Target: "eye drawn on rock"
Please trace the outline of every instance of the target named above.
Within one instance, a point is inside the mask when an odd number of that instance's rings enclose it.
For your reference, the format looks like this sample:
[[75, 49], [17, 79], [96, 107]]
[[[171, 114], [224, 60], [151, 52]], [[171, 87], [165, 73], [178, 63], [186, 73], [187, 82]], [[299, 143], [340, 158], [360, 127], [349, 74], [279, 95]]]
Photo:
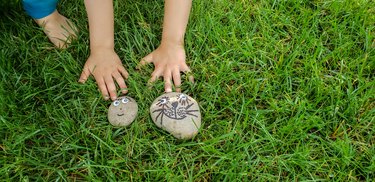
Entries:
[[157, 106], [160, 106], [158, 107], [162, 106], [166, 106], [167, 105], [169, 101], [169, 97], [165, 97], [167, 96], [163, 97], [158, 101]]
[[179, 94], [177, 97], [177, 101], [171, 103], [169, 102], [170, 98], [166, 96], [161, 98], [156, 105], [160, 108], [152, 112], [154, 113], [158, 113], [155, 120], [157, 121], [160, 117], [160, 124], [163, 125], [163, 121], [164, 117], [165, 116], [171, 119], [178, 120], [182, 120], [186, 118], [188, 116], [192, 116], [198, 118], [198, 117], [195, 113], [199, 112], [199, 110], [195, 110], [189, 109], [195, 104], [193, 103], [189, 104], [190, 100], [187, 96], [183, 94]]
[[120, 103], [121, 102], [117, 100], [116, 99], [113, 103], [114, 106], [118, 106]]
[[122, 98], [121, 102], [124, 103], [124, 104], [129, 102], [129, 99], [125, 97], [123, 98]]
[[185, 104], [189, 104], [190, 100], [191, 101], [187, 96], [183, 94], [180, 94], [177, 96], [179, 103], [182, 103], [180, 104], [184, 106]]

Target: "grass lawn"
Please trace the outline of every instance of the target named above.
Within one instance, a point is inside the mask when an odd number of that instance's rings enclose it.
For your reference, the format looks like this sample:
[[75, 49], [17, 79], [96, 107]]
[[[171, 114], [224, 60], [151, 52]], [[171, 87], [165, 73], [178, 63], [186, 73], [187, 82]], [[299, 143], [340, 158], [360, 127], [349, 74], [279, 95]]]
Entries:
[[23, 11], [20, 3], [0, 1], [0, 179], [6, 181], [100, 181], [105, 180], [134, 181], [357, 181], [372, 181], [375, 176], [375, 0], [285, 0], [281, 1], [253, 0], [194, 0], [186, 37], [187, 60], [193, 71], [196, 84], [183, 83], [183, 91], [199, 101], [203, 118], [201, 131], [193, 140], [179, 141], [160, 129], [153, 123], [149, 114], [149, 107], [154, 99], [163, 93], [163, 83], [159, 82], [150, 90], [146, 84], [153, 70], [152, 65], [138, 72], [135, 68], [140, 59], [156, 48], [160, 41], [163, 10], [163, 1], [115, 1], [115, 27], [116, 50], [130, 74], [128, 95], [136, 99], [139, 105], [139, 115], [131, 126], [124, 128], [113, 127], [107, 121], [107, 109], [111, 102], [103, 100], [92, 78], [85, 85], [77, 82], [84, 63], [89, 55], [87, 18], [82, 1], [62, 0], [59, 6], [60, 12], [75, 22], [80, 30], [78, 38], [67, 50], [55, 50], [42, 31]]

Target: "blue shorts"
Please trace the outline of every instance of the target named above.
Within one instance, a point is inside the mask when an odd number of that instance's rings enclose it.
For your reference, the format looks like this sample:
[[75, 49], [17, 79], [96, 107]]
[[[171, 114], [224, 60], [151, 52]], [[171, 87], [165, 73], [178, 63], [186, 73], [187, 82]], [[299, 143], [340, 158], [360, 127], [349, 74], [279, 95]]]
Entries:
[[28, 15], [30, 15], [32, 18], [37, 19], [43, 18], [51, 14], [55, 11], [57, 6], [58, 0], [23, 0], [23, 5], [24, 9]]

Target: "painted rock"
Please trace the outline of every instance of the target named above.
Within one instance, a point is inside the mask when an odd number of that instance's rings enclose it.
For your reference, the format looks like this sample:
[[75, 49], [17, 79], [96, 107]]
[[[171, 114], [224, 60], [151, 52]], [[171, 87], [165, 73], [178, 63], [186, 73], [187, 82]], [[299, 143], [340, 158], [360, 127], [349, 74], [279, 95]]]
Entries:
[[170, 92], [172, 93], [166, 93], [162, 95], [155, 99], [150, 108], [151, 117], [155, 124], [160, 128], [167, 131], [175, 137], [179, 139], [189, 139], [195, 136], [201, 126], [201, 115], [198, 103], [194, 99], [187, 95], [182, 93]]
[[137, 115], [138, 111], [138, 106], [136, 102], [133, 98], [126, 96], [122, 96], [112, 102], [109, 108], [108, 113], [108, 119], [110, 123], [114, 126], [127, 126], [131, 124], [135, 119]]

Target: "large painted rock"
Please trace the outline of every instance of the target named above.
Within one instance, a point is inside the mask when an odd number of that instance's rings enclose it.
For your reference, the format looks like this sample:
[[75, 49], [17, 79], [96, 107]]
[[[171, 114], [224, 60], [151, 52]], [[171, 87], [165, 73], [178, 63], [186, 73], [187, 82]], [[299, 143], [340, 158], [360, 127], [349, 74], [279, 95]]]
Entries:
[[151, 117], [154, 123], [160, 128], [168, 132], [178, 139], [189, 139], [195, 136], [198, 132], [201, 126], [201, 115], [198, 103], [194, 99], [187, 95], [182, 93], [170, 92], [172, 93], [166, 93], [162, 95], [155, 99], [150, 108]]
[[138, 106], [136, 102], [133, 98], [126, 96], [122, 96], [117, 99], [111, 103], [111, 104], [108, 111], [108, 119], [110, 123], [114, 126], [127, 126], [131, 124], [135, 119], [137, 115], [138, 111]]

